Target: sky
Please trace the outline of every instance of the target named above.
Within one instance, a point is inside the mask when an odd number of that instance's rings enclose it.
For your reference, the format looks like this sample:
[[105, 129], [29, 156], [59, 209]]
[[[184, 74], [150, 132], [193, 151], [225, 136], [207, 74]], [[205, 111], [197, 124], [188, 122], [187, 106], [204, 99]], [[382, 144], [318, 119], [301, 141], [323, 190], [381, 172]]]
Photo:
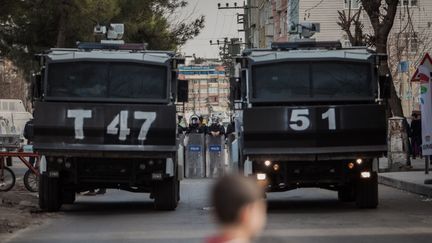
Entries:
[[242, 0], [237, 1], [231, 0], [187, 0], [188, 6], [177, 13], [178, 19], [188, 19], [190, 21], [199, 16], [204, 15], [206, 19], [205, 26], [200, 35], [189, 41], [182, 47], [180, 51], [191, 57], [194, 53], [198, 57], [210, 58], [219, 57], [219, 50], [218, 46], [210, 46], [209, 42], [211, 39], [215, 43], [217, 39], [223, 39], [224, 37], [233, 38], [244, 38], [244, 32], [238, 32], [237, 29], [242, 29], [242, 25], [237, 25], [237, 19], [236, 12], [242, 12], [242, 10], [218, 10], [217, 4], [220, 3], [224, 6], [226, 3], [230, 3], [231, 7], [235, 1], [239, 5], [243, 4]]

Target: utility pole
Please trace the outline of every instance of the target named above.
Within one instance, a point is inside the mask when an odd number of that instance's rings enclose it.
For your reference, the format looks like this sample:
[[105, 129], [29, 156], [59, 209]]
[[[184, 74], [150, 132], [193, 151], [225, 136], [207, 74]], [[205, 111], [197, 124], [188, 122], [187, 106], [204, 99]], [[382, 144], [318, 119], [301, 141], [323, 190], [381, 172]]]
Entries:
[[251, 40], [250, 21], [250, 10], [253, 8], [258, 8], [250, 5], [251, 1], [252, 0], [247, 0], [247, 4], [244, 0], [243, 5], [244, 6], [240, 6], [235, 2], [231, 7], [229, 3], [224, 4], [226, 5], [222, 7], [221, 3], [218, 3], [218, 9], [220, 10], [235, 9], [243, 9], [243, 14], [237, 14], [237, 24], [243, 24], [243, 29], [237, 31], [241, 32], [245, 32], [245, 40], [246, 48], [253, 48]]
[[228, 37], [224, 37], [226, 38], [216, 40], [216, 41], [211, 40], [209, 41], [210, 45], [218, 45], [220, 50], [219, 54], [221, 57], [222, 62], [228, 72], [228, 75], [232, 75], [234, 73], [233, 71], [233, 67], [232, 58], [235, 56], [240, 55], [241, 51], [241, 46], [247, 43], [243, 43], [241, 38], [234, 38], [228, 39]]

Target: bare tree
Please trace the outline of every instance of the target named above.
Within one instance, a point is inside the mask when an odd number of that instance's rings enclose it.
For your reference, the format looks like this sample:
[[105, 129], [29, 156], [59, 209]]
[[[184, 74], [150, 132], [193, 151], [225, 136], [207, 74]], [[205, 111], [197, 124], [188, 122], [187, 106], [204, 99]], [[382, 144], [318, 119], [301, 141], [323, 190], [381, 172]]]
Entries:
[[[388, 41], [390, 32], [393, 27], [395, 17], [397, 12], [398, 4], [399, 0], [361, 0], [361, 4], [368, 15], [374, 32], [373, 39], [373, 43], [376, 49], [377, 53], [384, 54], [388, 55]], [[388, 59], [379, 66], [380, 75], [384, 75], [388, 76], [388, 84], [390, 88], [390, 97], [388, 100], [393, 115], [398, 116], [403, 116], [403, 112], [400, 98], [397, 94], [389, 66]]]
[[347, 35], [348, 39], [353, 46], [362, 46], [366, 45], [366, 40], [367, 40], [366, 36], [363, 31], [364, 26], [360, 19], [363, 9], [361, 6], [358, 10], [351, 9], [351, 5], [346, 12], [346, 10], [338, 11], [338, 21], [337, 23], [341, 28]]
[[[393, 26], [398, 7], [399, 0], [358, 0], [361, 6], [354, 14], [350, 13], [353, 11], [350, 6], [348, 11], [338, 11], [339, 17], [338, 24], [347, 35], [352, 45], [361, 45], [368, 44], [368, 45], [376, 48], [377, 53], [388, 55], [388, 43], [390, 32]], [[390, 98], [388, 100], [392, 114], [398, 116], [403, 116], [401, 101], [395, 89], [391, 71], [389, 65], [388, 59], [379, 67], [380, 75], [388, 76], [388, 85], [390, 88]], [[361, 11], [365, 11], [368, 15], [373, 29], [373, 34], [369, 35], [365, 35], [363, 32], [363, 25], [360, 20]]]

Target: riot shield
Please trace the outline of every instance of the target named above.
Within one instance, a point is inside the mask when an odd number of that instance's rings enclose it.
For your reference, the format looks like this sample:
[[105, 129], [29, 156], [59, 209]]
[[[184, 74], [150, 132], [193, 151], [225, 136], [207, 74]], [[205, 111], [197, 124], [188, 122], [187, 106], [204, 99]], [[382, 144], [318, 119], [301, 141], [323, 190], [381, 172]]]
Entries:
[[229, 171], [233, 173], [237, 173], [238, 171], [238, 162], [239, 158], [238, 145], [238, 140], [234, 134], [229, 134], [226, 139], [227, 153], [227, 160]]
[[180, 134], [177, 139], [178, 145], [177, 155], [178, 171], [178, 176], [179, 180], [182, 180], [184, 178], [185, 162], [185, 144], [184, 139], [185, 141], [185, 136], [184, 134]]
[[188, 178], [201, 178], [205, 177], [205, 142], [204, 144], [205, 138], [205, 134], [187, 134], [185, 138], [186, 151], [185, 152], [185, 176]]
[[224, 136], [215, 136], [207, 135], [206, 138], [207, 157], [206, 166], [207, 168], [206, 173], [207, 177], [219, 177], [224, 175], [225, 169], [225, 156], [226, 158], [225, 143]]

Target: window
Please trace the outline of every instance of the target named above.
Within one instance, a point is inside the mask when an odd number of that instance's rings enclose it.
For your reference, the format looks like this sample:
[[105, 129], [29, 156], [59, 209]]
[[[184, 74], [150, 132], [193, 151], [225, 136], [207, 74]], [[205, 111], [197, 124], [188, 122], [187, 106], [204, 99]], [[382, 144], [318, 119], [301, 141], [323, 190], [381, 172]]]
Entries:
[[418, 2], [420, 1], [416, 0], [400, 0], [398, 4], [399, 6], [402, 3], [403, 6], [415, 7], [418, 6]]
[[369, 98], [373, 97], [373, 91], [371, 79], [371, 65], [368, 63], [352, 63], [331, 61], [325, 62], [288, 62], [276, 64], [256, 65], [252, 71], [252, 97], [257, 100], [276, 101], [311, 100], [315, 99], [322, 100], [330, 99], [331, 100], [357, 98]]
[[359, 9], [360, 2], [359, 4], [359, 1], [361, 0], [344, 0], [344, 5], [345, 9]]
[[[404, 48], [407, 52], [414, 53], [418, 51], [419, 44], [418, 35], [416, 32], [411, 32], [413, 33], [404, 33], [400, 36], [401, 40], [401, 41], [399, 42], [400, 48]], [[396, 36], [398, 36], [397, 34]]]
[[208, 89], [209, 93], [213, 94], [217, 94], [218, 92], [218, 88], [211, 87]]
[[210, 96], [208, 99], [210, 103], [217, 103], [219, 101], [217, 96]]
[[137, 63], [111, 62], [81, 61], [83, 62], [73, 62], [51, 63], [48, 67], [48, 96], [55, 97], [88, 98], [111, 98], [134, 99], [165, 99], [167, 94], [167, 77], [166, 68], [161, 66], [146, 65]]

